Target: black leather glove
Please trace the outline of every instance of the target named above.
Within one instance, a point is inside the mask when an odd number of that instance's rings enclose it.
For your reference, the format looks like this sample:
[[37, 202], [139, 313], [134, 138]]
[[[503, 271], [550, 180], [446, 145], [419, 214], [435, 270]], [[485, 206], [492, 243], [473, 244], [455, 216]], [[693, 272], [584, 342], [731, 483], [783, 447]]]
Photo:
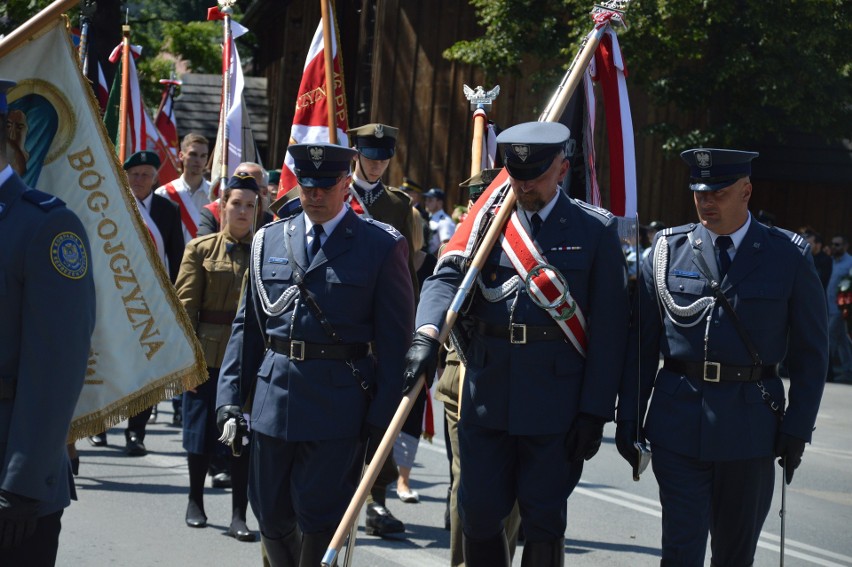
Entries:
[[582, 459], [589, 460], [597, 453], [601, 445], [605, 420], [600, 417], [584, 413], [580, 413], [576, 418], [566, 438], [566, 448], [569, 461], [578, 461]]
[[402, 394], [406, 395], [413, 389], [419, 377], [425, 373], [426, 387], [430, 388], [434, 379], [437, 367], [437, 357], [440, 344], [437, 339], [417, 331], [405, 356], [405, 368]]
[[9, 549], [20, 545], [24, 539], [31, 537], [35, 533], [38, 517], [38, 501], [15, 494], [4, 490], [0, 490], [0, 548]]
[[615, 439], [616, 447], [619, 453], [631, 466], [635, 471], [638, 466], [638, 453], [634, 444], [637, 439], [637, 421], [617, 421]]
[[244, 423], [243, 413], [241, 407], [237, 405], [224, 405], [217, 408], [216, 419], [217, 426], [220, 433], [224, 432], [224, 427], [229, 418], [235, 418], [238, 424], [239, 425], [242, 420]]
[[787, 486], [791, 483], [795, 469], [801, 464], [803, 454], [806, 442], [803, 440], [785, 433], [779, 433], [776, 438], [775, 447], [775, 455], [779, 458], [778, 463], [783, 469], [786, 461], [786, 472], [785, 479]]

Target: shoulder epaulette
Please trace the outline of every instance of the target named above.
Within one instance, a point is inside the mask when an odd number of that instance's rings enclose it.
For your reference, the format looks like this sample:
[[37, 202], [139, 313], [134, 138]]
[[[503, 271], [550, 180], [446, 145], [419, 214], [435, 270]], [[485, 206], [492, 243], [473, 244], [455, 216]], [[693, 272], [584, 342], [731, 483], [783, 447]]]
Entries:
[[595, 213], [607, 220], [611, 219], [614, 215], [609, 211], [600, 207], [595, 206], [581, 200], [575, 200], [575, 203], [579, 205], [580, 207]]
[[382, 229], [390, 234], [395, 238], [398, 239], [402, 237], [401, 233], [391, 225], [378, 221], [373, 218], [363, 218], [361, 219], [369, 224], [377, 227]]
[[685, 234], [690, 232], [694, 230], [699, 226], [695, 223], [690, 223], [690, 224], [667, 228], [662, 231], [662, 236], [668, 236], [676, 234]]
[[769, 227], [769, 233], [773, 236], [787, 240], [797, 247], [802, 254], [804, 254], [810, 250], [810, 244], [800, 235], [788, 230], [772, 226], [774, 227]]
[[65, 206], [65, 202], [53, 195], [33, 189], [28, 189], [21, 194], [21, 198], [35, 205], [46, 212], [56, 208]]
[[389, 192], [393, 193], [397, 197], [401, 199], [406, 203], [410, 205], [411, 199], [408, 193], [403, 190], [399, 188], [395, 187], [386, 186]]

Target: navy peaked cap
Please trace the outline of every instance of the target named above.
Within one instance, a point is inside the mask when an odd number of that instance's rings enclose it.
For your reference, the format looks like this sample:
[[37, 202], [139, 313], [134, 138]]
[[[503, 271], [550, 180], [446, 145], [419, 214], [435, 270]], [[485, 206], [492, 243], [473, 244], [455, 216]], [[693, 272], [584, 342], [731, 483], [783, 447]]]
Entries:
[[558, 152], [566, 150], [570, 132], [569, 128], [559, 122], [527, 122], [510, 127], [499, 134], [496, 141], [504, 164], [513, 178], [520, 180], [529, 180], [537, 178], [545, 172], [550, 166]]
[[160, 170], [161, 162], [156, 152], [148, 150], [145, 150], [136, 152], [126, 159], [123, 165], [124, 170], [128, 170], [133, 167], [143, 165], [148, 165], [153, 166], [155, 169]]
[[289, 146], [288, 151], [295, 161], [294, 172], [300, 185], [304, 187], [332, 187], [341, 175], [349, 173], [352, 160], [358, 153], [353, 149], [325, 142], [318, 143], [296, 144]]
[[697, 148], [687, 150], [681, 153], [681, 158], [690, 166], [690, 190], [699, 192], [716, 191], [725, 188], [741, 178], [749, 176], [751, 172], [751, 161], [760, 155], [756, 152], [725, 149], [705, 148]]
[[442, 200], [446, 199], [445, 198], [445, 194], [443, 190], [439, 188], [431, 188], [423, 194], [423, 198], [434, 198]]
[[255, 179], [252, 175], [246, 172], [240, 172], [233, 175], [229, 180], [226, 186], [231, 189], [239, 189], [250, 190], [255, 192], [259, 192], [259, 188]]
[[378, 123], [373, 123], [348, 130], [348, 133], [353, 136], [353, 142], [355, 147], [360, 154], [369, 159], [378, 160], [390, 159], [395, 153], [396, 140], [398, 133], [398, 129], [394, 127]]

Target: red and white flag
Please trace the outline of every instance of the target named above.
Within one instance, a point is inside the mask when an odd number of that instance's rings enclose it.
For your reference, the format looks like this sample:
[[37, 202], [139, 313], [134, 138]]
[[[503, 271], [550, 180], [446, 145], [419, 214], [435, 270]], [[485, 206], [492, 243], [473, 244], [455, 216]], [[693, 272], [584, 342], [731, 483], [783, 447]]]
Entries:
[[[296, 109], [290, 135], [290, 144], [299, 143], [326, 142], [330, 141], [328, 121], [328, 97], [325, 73], [323, 26], [321, 20], [313, 37], [306, 61], [296, 103]], [[331, 38], [333, 65], [333, 95], [336, 109], [335, 118], [338, 144], [348, 147], [349, 143], [347, 134], [348, 126], [342, 70], [342, 64], [338, 49], [339, 43], [336, 23], [330, 6], [329, 14], [334, 32]], [[293, 169], [294, 163], [288, 152], [285, 158], [280, 177], [278, 196], [282, 196], [298, 184]]]
[[[137, 45], [131, 45], [128, 70], [130, 95], [127, 104], [127, 125], [126, 158], [136, 152], [147, 149], [148, 134], [147, 130], [150, 117], [146, 121], [144, 105], [141, 94], [135, 62], [135, 59], [141, 55], [142, 47]], [[121, 68], [119, 64], [119, 70], [116, 74], [110, 99], [116, 96], [120, 97], [121, 89]], [[123, 45], [119, 44], [112, 52], [109, 58], [110, 63], [120, 63], [122, 58]], [[109, 131], [112, 127], [110, 113], [108, 108], [105, 120]], [[120, 133], [119, 118], [116, 114], [115, 132]], [[116, 148], [120, 148], [120, 141], [116, 139]]]
[[[626, 84], [627, 71], [616, 33], [608, 27], [596, 50], [595, 56], [588, 69], [588, 77], [600, 83], [603, 95], [610, 163], [610, 211], [617, 216], [634, 218], [637, 212], [637, 185], [633, 126]], [[593, 144], [589, 142], [594, 139], [595, 109], [594, 90], [587, 86], [587, 107], [589, 114], [586, 143], [587, 156], [590, 160], [594, 159]], [[594, 162], [591, 160], [589, 171], [591, 176], [592, 200], [597, 196], [598, 202], [591, 203], [600, 206], [600, 195], [594, 175]]]
[[173, 101], [175, 89], [181, 85], [181, 81], [173, 79], [161, 79], [160, 82], [164, 87], [159, 108], [155, 120], [155, 125], [160, 134], [167, 146], [171, 154], [177, 159], [179, 150], [178, 130], [174, 110], [174, 106]]

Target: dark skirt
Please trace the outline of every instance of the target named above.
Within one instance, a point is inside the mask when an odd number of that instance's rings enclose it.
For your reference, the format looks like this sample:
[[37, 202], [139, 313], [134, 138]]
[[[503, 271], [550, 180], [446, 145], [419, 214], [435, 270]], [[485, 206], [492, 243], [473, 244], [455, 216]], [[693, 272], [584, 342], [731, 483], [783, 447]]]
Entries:
[[187, 452], [212, 456], [228, 454], [227, 446], [217, 440], [220, 435], [216, 423], [216, 405], [217, 385], [219, 372], [219, 368], [208, 368], [209, 379], [197, 387], [195, 392], [187, 391], [183, 393], [182, 407], [183, 425], [183, 447]]

